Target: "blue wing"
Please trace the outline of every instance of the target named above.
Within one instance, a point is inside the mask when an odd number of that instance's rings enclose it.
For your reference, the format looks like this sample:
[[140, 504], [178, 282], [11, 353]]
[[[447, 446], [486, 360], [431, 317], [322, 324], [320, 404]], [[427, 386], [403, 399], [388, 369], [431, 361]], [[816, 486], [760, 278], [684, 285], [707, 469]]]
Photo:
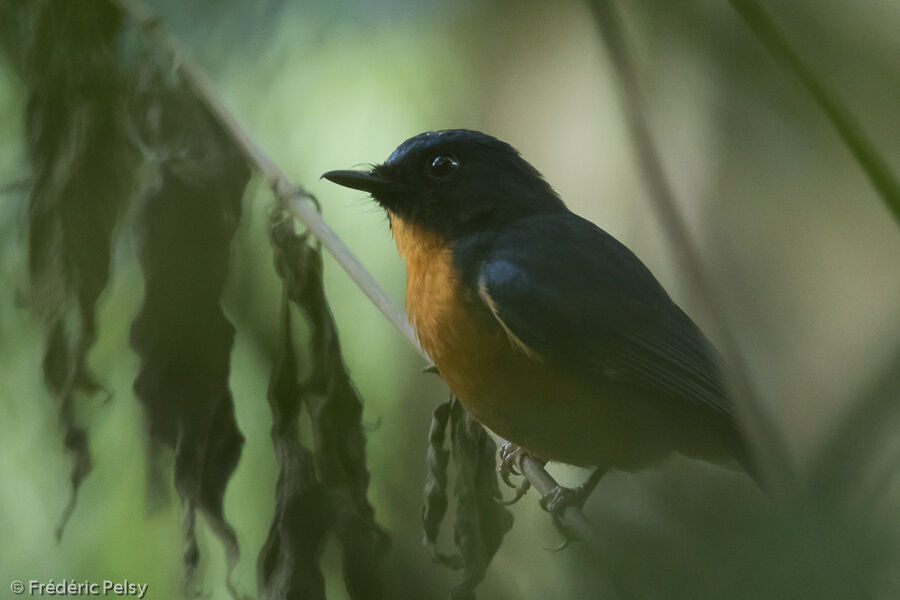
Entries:
[[691, 319], [671, 300], [662, 287], [635, 255], [606, 232], [574, 214], [570, 213], [522, 220], [498, 235], [477, 271], [477, 283], [480, 296], [513, 341], [534, 359], [575, 370], [589, 377], [606, 377], [664, 397], [673, 397], [726, 414], [732, 413], [714, 359], [714, 350]]

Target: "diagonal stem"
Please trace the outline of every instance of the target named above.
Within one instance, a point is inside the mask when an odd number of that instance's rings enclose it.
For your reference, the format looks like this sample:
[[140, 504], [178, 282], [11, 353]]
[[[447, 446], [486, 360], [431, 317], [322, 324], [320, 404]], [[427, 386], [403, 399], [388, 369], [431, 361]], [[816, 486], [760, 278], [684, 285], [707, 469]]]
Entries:
[[754, 0], [729, 0], [731, 5], [748, 27], [768, 49], [803, 85], [825, 114], [866, 174], [888, 208], [900, 224], [900, 182], [852, 113], [838, 97], [829, 91], [790, 45], [782, 32], [760, 4]]

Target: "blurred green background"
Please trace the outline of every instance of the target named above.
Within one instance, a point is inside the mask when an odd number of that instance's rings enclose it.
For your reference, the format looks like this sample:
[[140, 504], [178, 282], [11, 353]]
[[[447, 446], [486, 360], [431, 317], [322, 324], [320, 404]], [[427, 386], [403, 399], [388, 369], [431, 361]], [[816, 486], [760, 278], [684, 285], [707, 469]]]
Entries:
[[[318, 196], [326, 219], [398, 301], [403, 298], [404, 274], [384, 217], [363, 195], [317, 179], [323, 171], [382, 161], [401, 141], [424, 130], [462, 127], [483, 130], [511, 143], [548, 178], [573, 210], [604, 227], [638, 254], [688, 313], [698, 317], [634, 162], [612, 73], [588, 7], [581, 2], [367, 1], [306, 2], [230, 0], [202, 3], [156, 0], [148, 3], [196, 55], [241, 123], [288, 174]], [[626, 38], [633, 51], [662, 160], [706, 265], [721, 290], [756, 383], [798, 465], [807, 462], [871, 380], [892, 367], [900, 334], [900, 241], [894, 220], [806, 91], [772, 59], [725, 2], [647, 0], [622, 6]], [[57, 433], [56, 416], [41, 376], [42, 333], [21, 300], [27, 287], [26, 193], [23, 135], [24, 90], [8, 64], [0, 66], [0, 350], [0, 597], [11, 579], [123, 579], [150, 584], [149, 598], [178, 597], [182, 577], [179, 505], [173, 490], [167, 503], [152, 512], [145, 498], [143, 416], [130, 388], [138, 363], [128, 346], [128, 330], [143, 295], [130, 214], [120, 229], [112, 281], [100, 302], [100, 335], [89, 360], [115, 397], [87, 403], [82, 419], [89, 424], [95, 464], [61, 544], [54, 541], [54, 528], [69, 496], [69, 461]], [[744, 597], [722, 594], [768, 551], [754, 525], [768, 509], [751, 482], [739, 474], [675, 457], [654, 472], [607, 476], [585, 509], [608, 535], [617, 585], [600, 575], [599, 559], [578, 545], [557, 555], [543, 550], [560, 540], [533, 493], [513, 508], [516, 520], [479, 591], [480, 598], [582, 598], [624, 586], [635, 598], [672, 598], [706, 564], [709, 597]], [[372, 504], [395, 542], [388, 563], [389, 598], [444, 598], [456, 579], [421, 548], [420, 514], [429, 414], [449, 393], [436, 377], [419, 373], [424, 363], [328, 256], [326, 287], [352, 375], [365, 400]], [[265, 392], [276, 337], [280, 287], [272, 265], [265, 223], [274, 201], [259, 181], [249, 187], [224, 306], [237, 331], [230, 379], [246, 447], [226, 495], [226, 515], [238, 532], [243, 556], [234, 576], [239, 590], [255, 593], [255, 560], [271, 518], [276, 473]], [[900, 4], [895, 1], [768, 0], [765, 4], [815, 71], [843, 97], [895, 171], [900, 168]], [[201, 530], [205, 589], [215, 598], [225, 597], [223, 551], [209, 531]], [[345, 598], [337, 549], [331, 543], [325, 557], [329, 598]], [[576, 469], [552, 464], [550, 471], [569, 484], [583, 476]]]

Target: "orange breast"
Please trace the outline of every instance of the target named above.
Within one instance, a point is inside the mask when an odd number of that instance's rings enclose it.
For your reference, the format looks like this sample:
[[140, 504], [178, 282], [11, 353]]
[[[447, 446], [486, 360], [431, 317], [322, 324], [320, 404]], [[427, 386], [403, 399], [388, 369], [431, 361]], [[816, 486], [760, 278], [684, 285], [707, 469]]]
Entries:
[[475, 418], [499, 435], [545, 457], [583, 464], [594, 462], [578, 452], [576, 456], [559, 447], [562, 439], [573, 439], [571, 428], [566, 422], [583, 418], [584, 414], [573, 414], [568, 409], [577, 405], [598, 407], [590, 392], [577, 382], [526, 356], [522, 349], [515, 346], [474, 290], [465, 289], [453, 264], [451, 246], [434, 234], [391, 215], [391, 227], [399, 252], [405, 260], [407, 275], [406, 300], [409, 316], [423, 346], [452, 390]]

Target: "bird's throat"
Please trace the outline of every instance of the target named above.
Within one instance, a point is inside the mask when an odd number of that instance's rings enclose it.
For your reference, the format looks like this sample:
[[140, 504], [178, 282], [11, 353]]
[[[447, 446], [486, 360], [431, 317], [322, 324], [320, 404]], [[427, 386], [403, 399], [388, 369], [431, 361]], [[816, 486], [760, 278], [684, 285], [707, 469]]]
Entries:
[[398, 214], [388, 210], [387, 212], [392, 232], [399, 254], [408, 262], [411, 258], [418, 261], [430, 259], [449, 247], [447, 241], [437, 234], [420, 225], [401, 218]]
[[388, 212], [393, 236], [399, 253], [404, 259], [407, 277], [406, 288], [406, 303], [410, 321], [415, 329], [424, 348], [436, 362], [450, 349], [445, 347], [448, 329], [452, 328], [454, 320], [459, 318], [458, 311], [459, 278], [453, 266], [452, 245], [440, 236], [419, 225], [405, 220], [394, 213]]

